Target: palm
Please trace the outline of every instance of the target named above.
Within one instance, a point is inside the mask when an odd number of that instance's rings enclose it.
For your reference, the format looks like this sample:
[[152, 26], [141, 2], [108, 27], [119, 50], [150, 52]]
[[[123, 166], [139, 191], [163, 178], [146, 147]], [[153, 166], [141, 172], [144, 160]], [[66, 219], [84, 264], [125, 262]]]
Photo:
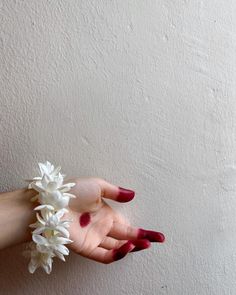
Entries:
[[88, 253], [96, 247], [100, 245], [100, 244], [108, 234], [112, 226], [113, 220], [112, 216], [112, 212], [105, 213], [109, 207], [105, 205], [96, 212], [90, 213], [88, 212], [84, 213], [84, 217], [90, 215], [91, 220], [88, 225], [81, 226], [79, 219], [83, 218], [83, 214], [71, 210], [72, 215], [74, 220], [70, 227], [70, 237], [75, 242], [71, 244], [71, 249], [79, 253], [84, 251]]
[[156, 235], [155, 241], [164, 242], [164, 236], [160, 233], [146, 231], [146, 237], [143, 230], [130, 226], [126, 220], [120, 215], [115, 212], [102, 198], [107, 198], [122, 202], [130, 201], [135, 194], [131, 191], [123, 191], [118, 187], [109, 183], [102, 179], [96, 178], [81, 178], [79, 179], [71, 179], [67, 182], [74, 182], [77, 184], [69, 191], [76, 196], [76, 199], [71, 199], [69, 205], [69, 212], [65, 217], [74, 219], [69, 228], [70, 238], [73, 242], [69, 246], [73, 251], [81, 255], [100, 262], [108, 263], [121, 258], [129, 252], [133, 250], [141, 250], [149, 247], [151, 240], [147, 233], [148, 232]]

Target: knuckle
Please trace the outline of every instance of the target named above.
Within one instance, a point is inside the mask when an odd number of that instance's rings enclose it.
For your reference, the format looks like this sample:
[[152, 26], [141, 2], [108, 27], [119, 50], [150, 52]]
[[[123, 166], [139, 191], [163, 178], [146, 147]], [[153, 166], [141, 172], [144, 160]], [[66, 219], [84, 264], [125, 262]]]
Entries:
[[84, 256], [89, 259], [94, 260], [95, 260], [93, 256], [93, 252], [94, 250], [89, 251], [91, 252], [86, 252]]
[[115, 245], [116, 248], [118, 248], [122, 246], [125, 242], [121, 241], [118, 240]]

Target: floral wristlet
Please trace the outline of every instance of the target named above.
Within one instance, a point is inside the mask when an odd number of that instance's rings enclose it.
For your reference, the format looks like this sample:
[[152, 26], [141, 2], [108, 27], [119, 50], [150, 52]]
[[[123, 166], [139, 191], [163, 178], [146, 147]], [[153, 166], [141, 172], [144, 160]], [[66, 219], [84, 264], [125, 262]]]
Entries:
[[66, 175], [60, 173], [61, 167], [59, 166], [55, 168], [48, 160], [44, 163], [38, 163], [41, 176], [32, 178], [27, 188], [36, 190], [38, 194], [30, 200], [33, 202], [37, 201], [40, 205], [34, 208], [36, 212], [37, 221], [29, 226], [34, 229], [32, 233], [32, 240], [30, 243], [30, 250], [24, 252], [25, 255], [31, 259], [28, 266], [29, 273], [34, 273], [37, 268], [42, 267], [48, 275], [52, 269], [53, 258], [57, 257], [64, 261], [65, 261], [64, 255], [69, 255], [69, 249], [64, 245], [74, 242], [69, 239], [69, 233], [68, 229], [72, 220], [62, 220], [63, 215], [68, 212], [68, 205], [70, 198], [75, 198], [76, 196], [67, 192], [76, 184], [74, 183], [69, 183], [63, 184], [64, 178]]

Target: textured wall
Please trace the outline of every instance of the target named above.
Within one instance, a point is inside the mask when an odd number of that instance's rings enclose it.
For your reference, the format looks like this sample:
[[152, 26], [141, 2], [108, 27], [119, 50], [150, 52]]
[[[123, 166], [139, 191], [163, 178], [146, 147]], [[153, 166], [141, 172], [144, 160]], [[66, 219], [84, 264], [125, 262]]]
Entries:
[[99, 1], [94, 0], [46, 1], [0, 0], [0, 190], [5, 191], [26, 185], [21, 179], [36, 175], [36, 162], [47, 160], [61, 164], [65, 173], [71, 176], [100, 176], [113, 183], [136, 190], [136, 198], [129, 204], [115, 204], [115, 208], [127, 216], [134, 225], [163, 231], [166, 235], [166, 244], [154, 246], [149, 250], [129, 255], [125, 260], [109, 265], [102, 265], [71, 254], [66, 263], [56, 261], [51, 276], [39, 271], [33, 276], [28, 274], [26, 261], [20, 254], [21, 246], [0, 252], [0, 293], [4, 295], [41, 294], [67, 294], [74, 295], [109, 294], [155, 295], [159, 294], [182, 295], [196, 294], [207, 295], [236, 294], [236, 225], [235, 221], [236, 193], [234, 182], [236, 154], [236, 17], [236, 2], [232, 0], [219, 0]]

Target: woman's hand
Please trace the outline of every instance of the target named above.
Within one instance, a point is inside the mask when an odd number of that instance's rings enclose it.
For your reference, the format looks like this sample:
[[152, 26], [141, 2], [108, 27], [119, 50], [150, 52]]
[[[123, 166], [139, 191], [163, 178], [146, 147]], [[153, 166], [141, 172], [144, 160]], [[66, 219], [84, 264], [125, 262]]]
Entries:
[[67, 219], [73, 218], [73, 222], [69, 226], [70, 238], [74, 242], [67, 246], [76, 253], [93, 260], [103, 263], [111, 263], [124, 257], [127, 253], [142, 250], [150, 247], [150, 242], [164, 242], [165, 237], [162, 233], [143, 229], [130, 226], [128, 222], [120, 215], [113, 210], [104, 200], [105, 198], [120, 202], [127, 202], [132, 200], [135, 194], [133, 191], [124, 189], [111, 184], [103, 179], [97, 178], [75, 178], [65, 182], [74, 182], [77, 184], [69, 191], [77, 197], [70, 200], [69, 207], [69, 212], [63, 218]]

